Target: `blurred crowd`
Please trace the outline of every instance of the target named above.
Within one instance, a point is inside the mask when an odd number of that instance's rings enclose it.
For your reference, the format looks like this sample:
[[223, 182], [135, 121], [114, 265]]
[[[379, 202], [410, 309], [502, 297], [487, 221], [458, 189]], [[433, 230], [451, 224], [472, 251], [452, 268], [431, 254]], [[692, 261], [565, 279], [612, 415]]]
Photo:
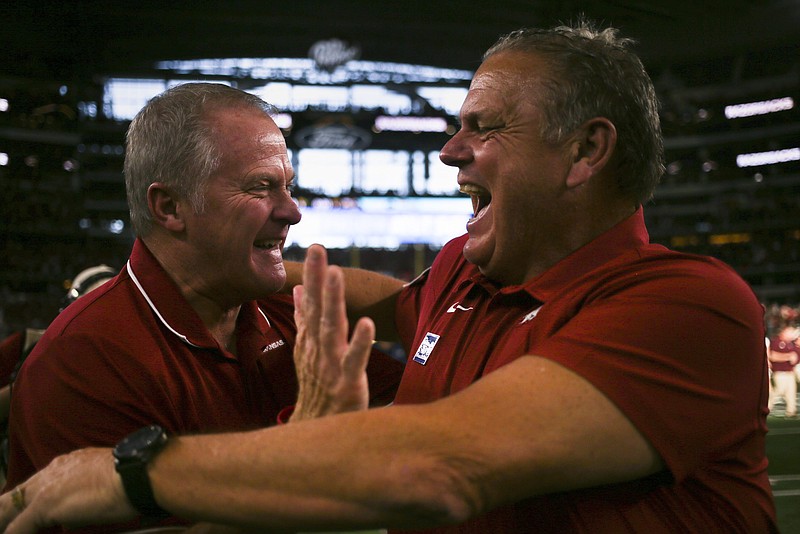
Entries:
[[765, 306], [765, 319], [767, 331], [767, 335], [771, 337], [775, 336], [784, 326], [800, 326], [800, 304], [781, 304], [773, 303]]

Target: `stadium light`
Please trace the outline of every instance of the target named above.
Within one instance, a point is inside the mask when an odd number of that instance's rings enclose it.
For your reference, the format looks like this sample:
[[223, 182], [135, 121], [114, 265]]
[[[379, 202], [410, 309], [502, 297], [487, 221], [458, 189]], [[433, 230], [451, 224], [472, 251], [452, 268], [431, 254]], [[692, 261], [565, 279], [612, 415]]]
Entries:
[[800, 161], [800, 146], [794, 148], [756, 153], [739, 154], [736, 158], [736, 163], [739, 168], [747, 167], [768, 165], [793, 161]]
[[793, 109], [794, 105], [794, 100], [790, 97], [769, 100], [725, 106], [724, 113], [727, 119], [731, 119], [761, 115]]

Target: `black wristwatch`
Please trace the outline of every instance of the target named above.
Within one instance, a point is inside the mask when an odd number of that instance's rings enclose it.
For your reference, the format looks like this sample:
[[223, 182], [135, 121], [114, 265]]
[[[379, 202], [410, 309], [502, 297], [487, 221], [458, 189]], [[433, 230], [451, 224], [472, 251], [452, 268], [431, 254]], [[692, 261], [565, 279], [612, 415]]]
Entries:
[[144, 516], [156, 518], [165, 517], [170, 515], [156, 503], [146, 466], [163, 448], [168, 440], [166, 432], [159, 425], [151, 425], [138, 430], [129, 435], [119, 442], [113, 450], [116, 471], [120, 474], [125, 492], [132, 505]]

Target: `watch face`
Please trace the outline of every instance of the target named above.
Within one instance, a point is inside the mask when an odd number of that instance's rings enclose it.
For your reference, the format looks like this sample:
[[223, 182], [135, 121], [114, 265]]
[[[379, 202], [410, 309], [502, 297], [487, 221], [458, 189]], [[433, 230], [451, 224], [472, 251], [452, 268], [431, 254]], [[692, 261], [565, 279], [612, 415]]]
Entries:
[[166, 440], [166, 435], [163, 429], [156, 425], [151, 425], [143, 428], [131, 434], [118, 443], [114, 450], [114, 455], [118, 458], [132, 458], [140, 456], [144, 452], [155, 446], [158, 447]]

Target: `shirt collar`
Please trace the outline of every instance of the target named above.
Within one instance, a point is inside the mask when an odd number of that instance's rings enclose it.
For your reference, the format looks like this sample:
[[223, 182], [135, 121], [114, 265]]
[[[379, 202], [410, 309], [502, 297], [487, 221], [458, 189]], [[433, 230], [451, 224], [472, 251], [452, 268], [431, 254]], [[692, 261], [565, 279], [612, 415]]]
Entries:
[[[196, 312], [189, 304], [181, 293], [177, 285], [169, 276], [152, 253], [140, 239], [136, 239], [127, 266], [129, 276], [158, 319], [168, 330], [185, 343], [196, 348], [217, 349], [224, 352]], [[267, 317], [253, 300], [242, 305], [237, 326], [246, 322], [264, 334], [271, 326]]]
[[638, 249], [649, 243], [649, 235], [645, 225], [642, 206], [636, 212], [578, 249], [554, 265], [537, 277], [523, 284], [503, 287], [499, 286], [478, 272], [471, 277], [471, 282], [482, 287], [491, 294], [499, 293], [509, 295], [524, 292], [543, 304], [565, 286], [583, 275], [592, 271], [613, 259], [634, 249]]
[[525, 290], [544, 303], [566, 285], [620, 256], [633, 250], [638, 250], [649, 243], [649, 237], [644, 220], [643, 211], [640, 205], [635, 213], [575, 251], [536, 278], [525, 284]]

